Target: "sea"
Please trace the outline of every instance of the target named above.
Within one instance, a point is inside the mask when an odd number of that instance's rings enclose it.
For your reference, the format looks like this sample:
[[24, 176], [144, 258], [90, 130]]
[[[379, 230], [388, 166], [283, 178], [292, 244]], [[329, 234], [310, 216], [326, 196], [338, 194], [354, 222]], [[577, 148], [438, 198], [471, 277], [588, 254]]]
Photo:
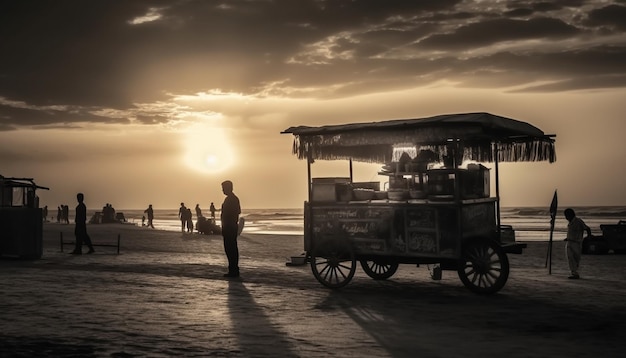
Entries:
[[[244, 233], [271, 235], [303, 235], [304, 221], [303, 208], [287, 208], [285, 209], [242, 209], [241, 217], [245, 219]], [[501, 225], [512, 225], [517, 241], [549, 241], [551, 229], [549, 207], [501, 207]], [[626, 206], [586, 206], [584, 207], [573, 207], [578, 217], [582, 218], [591, 229], [593, 235], [602, 235], [600, 224], [616, 224], [621, 220], [626, 220]], [[178, 218], [178, 208], [172, 209], [155, 209], [153, 223], [156, 229], [177, 232], [181, 232], [181, 224]], [[553, 240], [561, 240], [565, 238], [567, 222], [563, 215], [564, 210], [560, 209], [554, 223]], [[143, 210], [132, 209], [128, 210], [120, 209], [115, 212], [122, 212], [127, 222], [134, 225], [142, 226]], [[89, 218], [96, 210], [90, 210]], [[220, 225], [218, 216], [216, 224]], [[194, 212], [194, 224], [196, 219]]]

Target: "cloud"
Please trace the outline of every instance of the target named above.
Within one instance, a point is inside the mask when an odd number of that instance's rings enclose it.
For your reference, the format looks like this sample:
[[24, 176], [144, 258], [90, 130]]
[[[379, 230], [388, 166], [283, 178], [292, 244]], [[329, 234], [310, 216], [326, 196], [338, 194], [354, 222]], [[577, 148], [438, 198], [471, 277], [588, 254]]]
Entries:
[[608, 6], [590, 11], [587, 18], [586, 24], [589, 26], [594, 26], [607, 27], [611, 29], [619, 30], [620, 32], [626, 30], [626, 6], [617, 5], [616, 3]]
[[557, 39], [566, 38], [576, 34], [580, 31], [573, 26], [569, 25], [558, 19], [546, 18], [536, 18], [528, 20], [500, 19], [489, 20], [460, 27], [452, 33], [444, 34], [435, 34], [426, 38], [417, 44], [421, 48], [443, 50], [464, 50], [492, 45], [502, 42], [535, 39], [535, 40], [548, 39]]
[[276, 95], [287, 97], [331, 98], [426, 86], [442, 81], [469, 87], [511, 86], [532, 89], [541, 81], [561, 84], [541, 88], [556, 91], [584, 88], [589, 76], [598, 75], [589, 88], [620, 86], [625, 69], [618, 62], [626, 63], [623, 16], [624, 6], [582, 1], [533, 1], [495, 2], [448, 0], [414, 1], [317, 1], [313, 0], [241, 1], [218, 2], [193, 0], [92, 1], [28, 2], [15, 0], [3, 2], [0, 23], [0, 129], [9, 130], [25, 126], [78, 125], [82, 122], [163, 124], [177, 119], [181, 110], [171, 103], [177, 96], [217, 90], [251, 96]]

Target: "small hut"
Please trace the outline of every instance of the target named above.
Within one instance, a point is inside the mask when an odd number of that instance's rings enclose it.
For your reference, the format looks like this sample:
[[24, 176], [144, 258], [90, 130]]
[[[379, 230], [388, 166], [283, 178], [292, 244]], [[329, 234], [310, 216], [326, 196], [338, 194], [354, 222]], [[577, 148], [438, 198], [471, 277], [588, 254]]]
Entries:
[[43, 217], [36, 190], [41, 189], [49, 190], [49, 188], [36, 185], [32, 178], [13, 178], [0, 175], [0, 256], [9, 256], [38, 259], [43, 255], [42, 235], [43, 227]]

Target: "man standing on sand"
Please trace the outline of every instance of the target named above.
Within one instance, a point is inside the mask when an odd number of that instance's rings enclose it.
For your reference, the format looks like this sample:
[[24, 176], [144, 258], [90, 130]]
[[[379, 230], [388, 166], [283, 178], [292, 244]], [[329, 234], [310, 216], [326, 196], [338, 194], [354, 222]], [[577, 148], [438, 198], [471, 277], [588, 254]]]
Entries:
[[225, 252], [228, 260], [228, 271], [223, 277], [239, 277], [240, 273], [238, 263], [239, 259], [239, 255], [237, 243], [239, 215], [240, 215], [241, 211], [239, 198], [233, 193], [233, 183], [228, 180], [221, 183], [223, 192], [226, 196], [221, 208], [221, 214], [222, 232]]
[[78, 255], [82, 254], [82, 250], [83, 242], [89, 247], [88, 255], [94, 252], [93, 246], [89, 236], [86, 229], [86, 221], [87, 217], [86, 212], [86, 207], [84, 203], [84, 197], [83, 193], [78, 193], [77, 198], [78, 204], [76, 208], [75, 225], [75, 235], [76, 239], [75, 248], [71, 253], [72, 254]]
[[581, 257], [582, 250], [583, 234], [586, 230], [588, 236], [591, 236], [591, 229], [585, 224], [583, 220], [577, 217], [573, 209], [568, 208], [564, 210], [564, 215], [568, 221], [567, 236], [565, 240], [566, 242], [566, 255], [571, 273], [568, 279], [579, 279], [578, 269]]
[[153, 228], [154, 228], [153, 223], [154, 214], [152, 204], [149, 204], [149, 207], [143, 212], [147, 214], [148, 223], [147, 226]]
[[215, 218], [215, 215], [216, 209], [213, 202], [211, 202], [210, 207], [211, 218], [214, 222]]
[[187, 209], [184, 204], [185, 203], [181, 202], [179, 210], [178, 216], [181, 222], [181, 232], [185, 232], [187, 221]]

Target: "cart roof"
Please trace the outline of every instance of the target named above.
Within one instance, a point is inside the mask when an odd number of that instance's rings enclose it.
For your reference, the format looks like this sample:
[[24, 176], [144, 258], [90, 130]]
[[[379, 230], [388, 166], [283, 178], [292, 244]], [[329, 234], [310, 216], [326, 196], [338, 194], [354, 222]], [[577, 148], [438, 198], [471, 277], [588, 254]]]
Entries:
[[21, 178], [5, 177], [0, 174], [0, 186], [9, 187], [27, 187], [37, 189], [42, 189], [49, 190], [49, 188], [37, 185], [34, 183], [33, 178]]
[[497, 161], [515, 162], [520, 161], [556, 161], [556, 156], [553, 135], [547, 135], [536, 127], [528, 123], [488, 113], [462, 113], [441, 115], [425, 118], [401, 119], [364, 123], [356, 123], [315, 127], [303, 126], [291, 127], [281, 132], [294, 134], [293, 152], [301, 159], [309, 158], [316, 159], [353, 159], [358, 161], [387, 163], [393, 160], [393, 148], [399, 145], [412, 145], [422, 149], [430, 149], [441, 158], [446, 155], [451, 143], [459, 143], [463, 151], [463, 158], [483, 162], [494, 161], [494, 143], [497, 150]]

